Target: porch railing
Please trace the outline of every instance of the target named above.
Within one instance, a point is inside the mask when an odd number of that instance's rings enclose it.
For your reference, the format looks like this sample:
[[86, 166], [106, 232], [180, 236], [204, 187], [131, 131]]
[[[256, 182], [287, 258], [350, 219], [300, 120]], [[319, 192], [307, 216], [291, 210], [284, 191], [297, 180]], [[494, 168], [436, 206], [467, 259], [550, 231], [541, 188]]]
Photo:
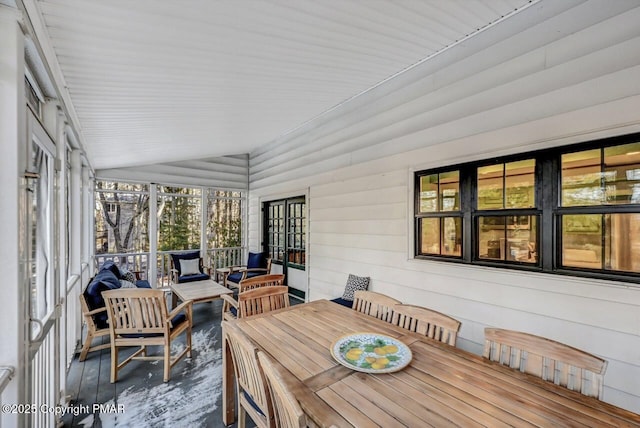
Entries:
[[[132, 272], [142, 272], [142, 276], [146, 279], [150, 278], [150, 264], [149, 266], [150, 254], [147, 252], [139, 253], [119, 253], [99, 254], [95, 255], [96, 265], [98, 269], [107, 261], [111, 260], [120, 267], [123, 267]], [[223, 248], [208, 249], [204, 263], [205, 269], [213, 269], [227, 266], [244, 264], [244, 247], [229, 247]], [[164, 287], [170, 285], [171, 275], [171, 254], [191, 252], [195, 250], [181, 250], [179, 251], [158, 251], [155, 267], [156, 271], [156, 288]]]

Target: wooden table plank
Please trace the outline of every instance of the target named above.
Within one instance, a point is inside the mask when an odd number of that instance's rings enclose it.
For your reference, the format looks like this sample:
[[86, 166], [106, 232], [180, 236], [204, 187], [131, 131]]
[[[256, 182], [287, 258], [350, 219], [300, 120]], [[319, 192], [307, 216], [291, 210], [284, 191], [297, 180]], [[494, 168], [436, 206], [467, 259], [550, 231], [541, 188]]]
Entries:
[[[481, 357], [432, 340], [328, 301], [317, 301], [235, 321], [241, 329], [259, 347], [269, 354], [291, 374], [287, 381], [308, 417], [319, 426], [471, 426], [475, 425], [486, 426], [640, 426], [640, 415], [627, 411], [486, 360]], [[353, 371], [332, 360], [329, 345], [338, 338], [355, 332], [372, 332], [387, 335], [401, 340], [413, 350], [414, 358], [407, 368], [392, 374], [367, 374]], [[233, 423], [233, 396], [223, 399], [224, 423]], [[228, 385], [229, 370], [225, 369], [223, 385]]]
[[[521, 397], [529, 402], [528, 408], [532, 409], [534, 403], [540, 403], [537, 407], [541, 413], [553, 412], [575, 421], [583, 421], [588, 424], [598, 418], [600, 424], [617, 426], [621, 423], [632, 422], [636, 424], [640, 423], [640, 415], [629, 412], [598, 400], [592, 399], [574, 391], [559, 387], [536, 377], [530, 376], [474, 355], [457, 350], [450, 352], [433, 352], [433, 345], [427, 341], [414, 345], [421, 348], [426, 354], [420, 353], [416, 361], [412, 361], [411, 365], [420, 364], [421, 357], [427, 364], [432, 366], [434, 362], [441, 362], [446, 378], [453, 380], [463, 378], [477, 379], [482, 376], [482, 386], [495, 385], [500, 389], [492, 389], [490, 396], [493, 404], [494, 394], [504, 394]], [[616, 416], [609, 415], [609, 410], [615, 410]]]

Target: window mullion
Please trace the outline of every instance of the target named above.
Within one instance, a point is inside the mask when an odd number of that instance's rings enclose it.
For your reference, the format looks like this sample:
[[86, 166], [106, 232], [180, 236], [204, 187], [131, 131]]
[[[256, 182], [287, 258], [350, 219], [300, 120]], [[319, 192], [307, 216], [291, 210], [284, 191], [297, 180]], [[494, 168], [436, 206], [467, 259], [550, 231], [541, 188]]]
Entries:
[[554, 214], [558, 207], [559, 197], [560, 176], [557, 162], [554, 157], [547, 156], [539, 160], [540, 168], [538, 175], [538, 195], [539, 199], [538, 204], [542, 212], [542, 216], [539, 234], [540, 246], [538, 255], [541, 259], [541, 263], [543, 270], [551, 271], [556, 267], [555, 258], [558, 253], [556, 250], [560, 244], [557, 235], [556, 218]]

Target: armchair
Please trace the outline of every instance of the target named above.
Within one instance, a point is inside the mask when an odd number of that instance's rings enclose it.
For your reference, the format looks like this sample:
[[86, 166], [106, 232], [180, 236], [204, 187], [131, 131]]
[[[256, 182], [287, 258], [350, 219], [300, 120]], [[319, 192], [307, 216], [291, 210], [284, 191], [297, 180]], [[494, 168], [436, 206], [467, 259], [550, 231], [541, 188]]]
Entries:
[[254, 253], [250, 252], [248, 258], [246, 265], [229, 266], [226, 268], [230, 271], [224, 275], [223, 281], [223, 285], [228, 288], [231, 287], [239, 288], [239, 284], [243, 280], [257, 276], [269, 274], [271, 269], [271, 258], [268, 258], [266, 253]]
[[181, 253], [171, 253], [171, 265], [170, 267], [172, 284], [182, 283], [205, 280], [210, 278], [209, 274], [204, 273], [203, 265], [203, 261], [199, 251], [191, 251], [193, 252]]
[[[165, 294], [162, 290], [150, 289], [119, 289], [103, 292], [108, 315], [111, 344], [111, 383], [117, 382], [117, 372], [133, 359], [150, 360], [164, 360], [164, 379], [166, 383], [170, 378], [170, 370], [184, 355], [191, 356], [192, 310], [192, 301], [186, 301], [168, 313]], [[182, 332], [186, 332], [186, 347], [175, 356], [171, 356], [171, 344]], [[120, 347], [139, 347], [136, 351], [119, 364], [118, 353]], [[147, 346], [163, 346], [163, 356], [147, 356]]]
[[[283, 286], [285, 274], [271, 274], [269, 275], [264, 275], [256, 276], [252, 278], [243, 280], [239, 283], [238, 296], [246, 291], [269, 286]], [[223, 310], [222, 308], [223, 319], [228, 320], [237, 318], [238, 314], [238, 301], [228, 295], [222, 295], [223, 303]]]

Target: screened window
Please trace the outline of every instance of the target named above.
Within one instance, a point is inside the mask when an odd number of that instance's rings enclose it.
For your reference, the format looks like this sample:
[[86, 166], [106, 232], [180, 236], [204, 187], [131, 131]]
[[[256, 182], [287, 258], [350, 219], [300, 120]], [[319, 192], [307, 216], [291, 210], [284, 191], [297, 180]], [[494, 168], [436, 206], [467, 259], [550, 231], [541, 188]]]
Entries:
[[486, 161], [482, 161], [416, 173], [415, 232], [417, 258], [436, 258], [467, 263], [591, 276], [640, 282], [640, 145], [638, 134]]
[[169, 251], [199, 249], [201, 245], [201, 189], [197, 188], [172, 187], [168, 186], [158, 186], [158, 230], [159, 234], [158, 245], [158, 251]]
[[95, 208], [95, 245], [97, 255], [106, 253], [117, 254], [145, 252], [149, 250], [148, 227], [149, 194], [147, 185], [104, 181], [96, 181]]

